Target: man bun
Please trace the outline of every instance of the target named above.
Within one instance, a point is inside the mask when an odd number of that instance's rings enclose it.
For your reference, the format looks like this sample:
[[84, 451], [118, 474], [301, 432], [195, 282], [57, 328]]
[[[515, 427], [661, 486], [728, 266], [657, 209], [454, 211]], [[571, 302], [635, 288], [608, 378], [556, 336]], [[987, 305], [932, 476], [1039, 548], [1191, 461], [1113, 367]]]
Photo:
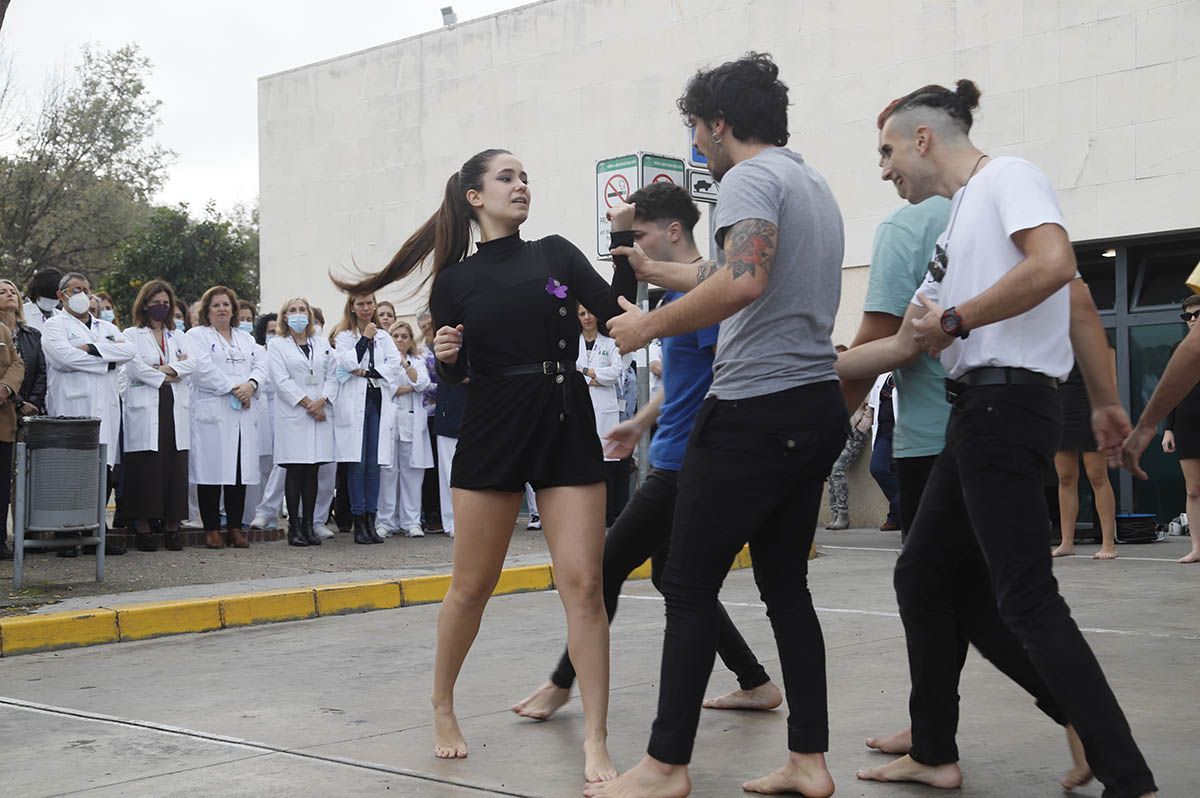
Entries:
[[976, 84], [970, 79], [959, 79], [956, 83], [956, 93], [968, 110], [972, 111], [978, 108], [981, 95], [980, 91]]

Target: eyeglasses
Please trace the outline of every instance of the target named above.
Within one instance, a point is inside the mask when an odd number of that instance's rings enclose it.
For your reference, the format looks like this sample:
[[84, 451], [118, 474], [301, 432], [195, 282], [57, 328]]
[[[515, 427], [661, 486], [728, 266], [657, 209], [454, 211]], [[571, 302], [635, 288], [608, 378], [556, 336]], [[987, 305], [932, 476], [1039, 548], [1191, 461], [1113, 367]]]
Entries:
[[1200, 319], [1200, 310], [1189, 312], [1185, 312], [1180, 314], [1180, 318], [1185, 322]]
[[927, 268], [929, 274], [935, 282], [940, 283], [943, 281], [948, 267], [948, 258], [947, 251], [941, 244], [935, 245], [935, 253]]

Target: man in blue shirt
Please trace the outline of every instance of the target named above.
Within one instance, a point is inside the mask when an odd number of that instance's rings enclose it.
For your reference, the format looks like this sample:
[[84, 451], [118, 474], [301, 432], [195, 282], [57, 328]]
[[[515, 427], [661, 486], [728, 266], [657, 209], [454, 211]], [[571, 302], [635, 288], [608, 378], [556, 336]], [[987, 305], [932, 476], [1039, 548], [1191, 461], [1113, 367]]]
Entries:
[[[607, 533], [603, 557], [604, 599], [610, 622], [615, 614], [620, 590], [632, 570], [651, 558], [653, 583], [657, 586], [666, 558], [675, 509], [677, 477], [695, 418], [710, 388], [718, 326], [662, 339], [662, 389], [633, 418], [615, 427], [604, 442], [606, 457], [630, 457], [640, 438], [658, 422], [649, 453], [651, 472]], [[635, 239], [650, 258], [681, 263], [701, 261], [692, 233], [700, 214], [684, 189], [671, 183], [657, 183], [633, 193], [628, 204], [615, 209], [612, 213], [632, 215]], [[739, 690], [704, 702], [705, 708], [774, 710], [783, 698], [722, 607], [719, 611], [719, 656], [738, 678]], [[576, 674], [566, 651], [549, 680], [511, 709], [520, 716], [545, 721], [568, 700]], [[677, 300], [683, 292], [667, 291], [663, 303]]]

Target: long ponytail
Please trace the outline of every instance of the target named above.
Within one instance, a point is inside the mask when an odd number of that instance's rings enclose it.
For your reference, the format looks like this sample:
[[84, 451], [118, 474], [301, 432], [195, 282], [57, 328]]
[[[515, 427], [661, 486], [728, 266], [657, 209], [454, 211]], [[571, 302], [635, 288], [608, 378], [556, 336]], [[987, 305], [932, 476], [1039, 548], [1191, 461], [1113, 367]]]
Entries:
[[434, 281], [441, 270], [465, 258], [471, 243], [471, 223], [475, 218], [474, 211], [466, 199], [466, 190], [482, 190], [483, 177], [493, 157], [500, 154], [509, 154], [507, 150], [489, 149], [476, 154], [464, 164], [460, 170], [448, 178], [441, 206], [401, 247], [381, 271], [363, 276], [357, 280], [331, 277], [336, 287], [352, 295], [372, 294], [412, 274], [432, 253], [433, 259], [433, 271], [412, 289], [413, 294], [433, 277]]

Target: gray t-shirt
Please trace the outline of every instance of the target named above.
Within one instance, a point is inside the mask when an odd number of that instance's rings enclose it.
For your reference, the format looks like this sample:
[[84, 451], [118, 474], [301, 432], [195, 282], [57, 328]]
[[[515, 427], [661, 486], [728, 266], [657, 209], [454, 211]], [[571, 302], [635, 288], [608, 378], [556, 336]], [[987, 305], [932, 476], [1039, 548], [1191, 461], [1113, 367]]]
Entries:
[[775, 224], [779, 230], [777, 249], [765, 292], [756, 300], [721, 323], [714, 365], [714, 379], [709, 395], [725, 400], [764, 396], [798, 386], [837, 379], [831, 334], [840, 299], [844, 240], [841, 212], [824, 178], [797, 154], [785, 148], [771, 148], [734, 166], [723, 178], [715, 212], [718, 261], [724, 263], [723, 243], [729, 228], [742, 220], [759, 219]]

